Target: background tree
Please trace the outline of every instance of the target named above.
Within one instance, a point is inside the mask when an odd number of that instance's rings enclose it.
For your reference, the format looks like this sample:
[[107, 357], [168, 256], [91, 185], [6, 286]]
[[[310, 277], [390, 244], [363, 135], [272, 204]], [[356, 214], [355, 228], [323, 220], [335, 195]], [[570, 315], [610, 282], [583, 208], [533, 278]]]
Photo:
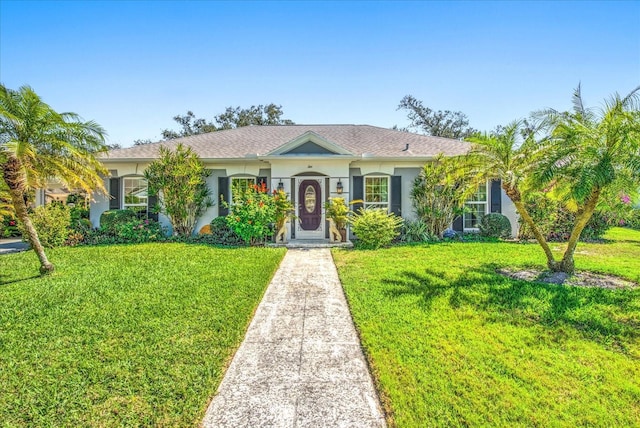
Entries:
[[108, 174], [101, 163], [95, 158], [96, 154], [106, 150], [104, 129], [92, 121], [84, 122], [75, 113], [58, 113], [45, 103], [41, 99], [30, 87], [25, 86], [13, 91], [0, 84], [0, 164], [2, 168], [3, 180], [7, 187], [17, 217], [24, 227], [26, 238], [38, 256], [41, 265], [40, 272], [44, 274], [54, 271], [54, 265], [49, 261], [39, 240], [37, 232], [30, 220], [25, 201], [25, 195], [29, 188], [45, 188], [46, 180], [55, 177], [70, 189], [82, 189], [90, 195], [96, 189], [106, 192], [100, 174]]
[[455, 218], [463, 213], [465, 201], [476, 191], [477, 186], [469, 181], [466, 176], [468, 171], [463, 158], [446, 158], [440, 155], [434, 162], [428, 163], [424, 166], [421, 172], [415, 180], [411, 193], [412, 202], [418, 217], [427, 227], [429, 235], [442, 239], [444, 231], [453, 223]]
[[407, 95], [401, 100], [397, 109], [407, 111], [407, 116], [410, 121], [409, 129], [413, 129], [417, 132], [433, 136], [460, 139], [466, 138], [479, 132], [470, 126], [467, 116], [463, 113], [459, 111], [440, 110], [436, 111], [423, 105], [422, 101], [418, 100], [411, 95]]
[[151, 163], [145, 171], [144, 175], [148, 182], [148, 190], [151, 195], [159, 195], [159, 211], [168, 216], [171, 222], [174, 235], [188, 236], [193, 233], [197, 220], [212, 203], [210, 196], [210, 191], [206, 183], [209, 172], [204, 166], [198, 155], [190, 148], [179, 144], [174, 152], [164, 146], [160, 147], [159, 159]]
[[162, 131], [162, 135], [165, 140], [199, 134], [254, 125], [290, 125], [295, 123], [291, 120], [282, 118], [283, 113], [282, 106], [271, 103], [266, 105], [262, 105], [252, 106], [248, 108], [234, 107], [227, 107], [223, 113], [216, 115], [212, 121], [201, 118], [196, 118], [193, 112], [189, 111], [184, 115], [178, 115], [173, 118], [181, 127], [178, 131], [166, 129]]
[[624, 97], [614, 93], [599, 109], [585, 107], [579, 85], [573, 95], [573, 109], [569, 112], [561, 112], [551, 109], [539, 112], [536, 116], [542, 120], [542, 125], [549, 135], [542, 143], [543, 151], [539, 165], [533, 172], [532, 178], [535, 186], [541, 189], [552, 189], [567, 204], [573, 204], [576, 208], [576, 216], [574, 225], [561, 261], [557, 263], [554, 270], [572, 273], [574, 269], [574, 253], [582, 232], [592, 216], [607, 189], [614, 187], [621, 181], [635, 189], [640, 186], [640, 86]]

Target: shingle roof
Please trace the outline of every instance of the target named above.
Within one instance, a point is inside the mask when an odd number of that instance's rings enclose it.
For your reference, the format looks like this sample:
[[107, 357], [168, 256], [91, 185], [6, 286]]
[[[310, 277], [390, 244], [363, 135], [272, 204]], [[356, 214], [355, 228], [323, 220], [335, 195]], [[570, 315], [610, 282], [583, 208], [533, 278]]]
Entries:
[[428, 136], [367, 125], [282, 125], [280, 126], [251, 126], [202, 134], [128, 148], [113, 150], [103, 157], [103, 160], [128, 160], [157, 158], [160, 145], [173, 149], [180, 143], [191, 147], [203, 159], [239, 159], [264, 155], [310, 131], [358, 156], [369, 158], [426, 158], [433, 157], [441, 153], [447, 156], [465, 154], [471, 148], [469, 143], [452, 139]]

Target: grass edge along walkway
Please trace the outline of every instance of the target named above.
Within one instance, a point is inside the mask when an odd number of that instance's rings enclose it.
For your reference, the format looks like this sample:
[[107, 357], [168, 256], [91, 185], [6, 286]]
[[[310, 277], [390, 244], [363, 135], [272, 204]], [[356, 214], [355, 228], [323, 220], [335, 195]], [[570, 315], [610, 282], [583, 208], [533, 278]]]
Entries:
[[[388, 422], [399, 427], [428, 426], [635, 426], [640, 418], [640, 289], [614, 290], [570, 287], [517, 281], [495, 274], [495, 268], [510, 266], [544, 266], [544, 259], [538, 245], [507, 243], [444, 243], [430, 245], [398, 247], [377, 251], [332, 251], [360, 337], [388, 414]], [[607, 236], [612, 241], [599, 244], [579, 244], [576, 264], [578, 268], [617, 275], [636, 281], [640, 280], [640, 232], [614, 228]]]
[[32, 252], [0, 256], [0, 385], [0, 421], [11, 426], [197, 426], [217, 388], [227, 364], [243, 337], [252, 315], [285, 252], [281, 249], [252, 248], [220, 249], [205, 246], [178, 244], [143, 244], [93, 247], [62, 248], [49, 251], [57, 269], [53, 275], [41, 278], [37, 274], [37, 260]]

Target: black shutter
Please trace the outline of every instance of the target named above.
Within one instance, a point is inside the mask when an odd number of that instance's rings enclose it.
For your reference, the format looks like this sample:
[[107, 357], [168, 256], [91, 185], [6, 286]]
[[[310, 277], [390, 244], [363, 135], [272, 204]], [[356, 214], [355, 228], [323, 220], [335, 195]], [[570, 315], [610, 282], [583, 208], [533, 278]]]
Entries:
[[402, 213], [401, 203], [402, 204], [401, 176], [391, 176], [391, 189], [390, 212], [400, 217]]
[[502, 213], [501, 194], [501, 182], [498, 178], [497, 180], [491, 180], [490, 193], [490, 204], [491, 202], [490, 211], [492, 213]]
[[267, 186], [267, 190], [268, 188], [267, 177], [257, 177], [257, 184], [261, 186], [263, 182]]
[[116, 210], [121, 208], [120, 187], [120, 178], [109, 178], [109, 192], [110, 196], [109, 209], [112, 210]]
[[[363, 195], [364, 188], [363, 181], [363, 176], [353, 176], [351, 193], [352, 195], [352, 200], [363, 200], [364, 196]], [[363, 207], [363, 203], [353, 204], [353, 211], [357, 213]]]
[[452, 226], [454, 231], [462, 233], [463, 231], [463, 217], [462, 215], [455, 218]]
[[158, 214], [156, 211], [156, 206], [158, 202], [158, 198], [157, 195], [148, 195], [148, 218], [153, 220], [158, 221]]
[[229, 177], [218, 177], [218, 191], [219, 195], [217, 203], [218, 205], [218, 216], [227, 216], [229, 213], [229, 209], [221, 202], [224, 201], [228, 202], [229, 188]]

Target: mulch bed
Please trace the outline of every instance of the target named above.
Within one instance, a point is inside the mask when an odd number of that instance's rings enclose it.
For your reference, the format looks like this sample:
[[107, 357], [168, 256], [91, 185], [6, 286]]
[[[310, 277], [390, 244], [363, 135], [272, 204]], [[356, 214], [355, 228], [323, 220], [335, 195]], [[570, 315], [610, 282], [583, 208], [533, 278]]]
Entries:
[[531, 269], [518, 270], [506, 268], [497, 269], [497, 273], [515, 279], [533, 282], [540, 282], [554, 284], [560, 284], [579, 287], [596, 287], [608, 289], [614, 289], [635, 288], [640, 286], [639, 284], [613, 275], [601, 274], [585, 271], [577, 271], [570, 276], [562, 272], [553, 272], [545, 270]]

